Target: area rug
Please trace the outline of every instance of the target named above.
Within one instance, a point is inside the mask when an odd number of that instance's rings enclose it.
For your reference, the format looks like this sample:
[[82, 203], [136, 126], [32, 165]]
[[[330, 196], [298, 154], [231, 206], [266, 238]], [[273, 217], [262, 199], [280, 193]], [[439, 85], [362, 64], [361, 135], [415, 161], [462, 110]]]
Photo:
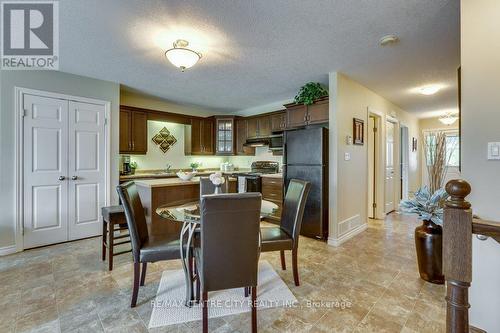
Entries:
[[[151, 304], [153, 309], [149, 324], [149, 328], [153, 328], [195, 321], [202, 319], [202, 310], [201, 305], [197, 304], [189, 308], [184, 306], [185, 294], [185, 285], [184, 274], [182, 270], [172, 270], [163, 272], [155, 299]], [[297, 300], [290, 290], [287, 286], [267, 261], [261, 261], [259, 264], [257, 298], [258, 311], [262, 309], [276, 307], [290, 307], [297, 304]], [[250, 305], [251, 297], [244, 297], [244, 292], [243, 288], [239, 288], [221, 291], [209, 292], [208, 314], [210, 318], [220, 317], [247, 312], [251, 310]]]

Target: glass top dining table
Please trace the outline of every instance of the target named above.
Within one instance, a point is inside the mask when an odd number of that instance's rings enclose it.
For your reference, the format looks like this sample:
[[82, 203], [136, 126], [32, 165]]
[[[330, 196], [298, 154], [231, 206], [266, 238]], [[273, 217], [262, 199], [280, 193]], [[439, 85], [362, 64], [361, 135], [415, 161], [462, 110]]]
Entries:
[[[195, 302], [193, 291], [193, 285], [194, 277], [192, 263], [190, 260], [190, 252], [195, 232], [201, 221], [200, 212], [200, 200], [184, 200], [160, 206], [156, 209], [156, 214], [167, 220], [179, 223], [183, 223], [179, 237], [181, 260], [185, 276], [186, 292], [186, 298], [185, 305], [189, 307]], [[279, 207], [271, 201], [262, 200], [261, 209], [261, 219], [274, 214]]]
[[[199, 210], [200, 200], [187, 200], [172, 203], [167, 205], [160, 206], [156, 209], [156, 213], [160, 216], [164, 218], [176, 222], [187, 223], [191, 223], [200, 224], [200, 208]], [[274, 214], [278, 207], [275, 203], [266, 200], [262, 200], [261, 209], [261, 219]]]

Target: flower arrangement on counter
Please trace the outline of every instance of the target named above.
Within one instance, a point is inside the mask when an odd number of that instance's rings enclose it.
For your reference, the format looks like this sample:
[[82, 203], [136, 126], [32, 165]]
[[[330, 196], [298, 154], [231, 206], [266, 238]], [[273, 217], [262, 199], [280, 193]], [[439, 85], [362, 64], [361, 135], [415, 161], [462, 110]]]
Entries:
[[220, 186], [225, 183], [225, 179], [222, 174], [223, 173], [218, 172], [211, 174], [209, 177], [210, 181], [217, 187], [218, 186]]

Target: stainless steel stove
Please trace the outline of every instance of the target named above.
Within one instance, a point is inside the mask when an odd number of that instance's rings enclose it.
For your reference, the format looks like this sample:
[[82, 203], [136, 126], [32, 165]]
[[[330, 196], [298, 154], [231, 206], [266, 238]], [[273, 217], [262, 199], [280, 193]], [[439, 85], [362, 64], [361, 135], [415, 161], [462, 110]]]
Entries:
[[279, 163], [271, 161], [256, 161], [251, 163], [251, 172], [246, 172], [234, 173], [233, 175], [238, 178], [238, 192], [261, 192], [261, 174], [271, 174], [279, 172]]

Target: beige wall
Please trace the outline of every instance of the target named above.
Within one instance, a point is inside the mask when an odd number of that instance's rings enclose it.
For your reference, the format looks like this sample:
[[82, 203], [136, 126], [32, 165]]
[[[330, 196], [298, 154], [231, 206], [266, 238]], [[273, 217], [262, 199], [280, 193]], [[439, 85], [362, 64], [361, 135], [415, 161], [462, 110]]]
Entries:
[[[330, 92], [330, 163], [329, 167], [330, 173], [330, 233], [329, 242], [334, 245], [342, 242], [349, 233], [363, 228], [367, 221], [367, 196], [368, 162], [366, 128], [368, 121], [368, 109], [382, 114], [383, 118], [392, 114], [409, 129], [410, 145], [412, 137], [418, 137], [419, 130], [417, 118], [401, 109], [389, 101], [341, 73], [333, 72], [330, 76], [329, 88]], [[365, 145], [361, 146], [346, 144], [346, 135], [352, 135], [353, 118], [359, 118], [365, 120]], [[409, 185], [410, 191], [414, 191], [420, 185], [420, 177], [417, 153], [411, 152], [409, 158]], [[344, 160], [344, 153], [350, 153], [351, 158], [348, 162]], [[382, 123], [381, 136], [385, 137], [385, 127]], [[399, 179], [399, 168], [397, 168], [395, 179]], [[385, 143], [381, 146], [385, 151]], [[383, 203], [383, 197], [379, 202]]]
[[[119, 84], [55, 71], [27, 71], [0, 71], [1, 96], [0, 111], [0, 154], [2, 161], [0, 168], [0, 210], [0, 248], [12, 246], [15, 242], [15, 150], [15, 111], [14, 88], [20, 87], [109, 101], [111, 102], [111, 117], [110, 121], [111, 131], [111, 180], [112, 188], [118, 184], [118, 164]], [[112, 202], [117, 202], [116, 192], [111, 190]]]
[[[462, 78], [462, 176], [472, 185], [472, 192], [468, 199], [472, 204], [473, 212], [485, 219], [500, 221], [500, 161], [487, 161], [487, 142], [500, 141], [500, 11], [500, 0], [461, 0], [461, 46]], [[470, 294], [471, 312], [471, 324], [489, 332], [500, 332], [500, 317], [498, 313], [500, 306], [500, 264], [500, 245], [492, 240], [480, 241], [473, 237], [473, 280]]]
[[217, 113], [213, 110], [192, 106], [179, 104], [158, 98], [153, 96], [145, 95], [138, 93], [129, 91], [122, 88], [120, 92], [120, 104], [124, 105], [137, 107], [182, 114], [188, 115], [203, 116], [211, 116]]
[[419, 119], [419, 126], [421, 130], [421, 131], [428, 130], [447, 130], [458, 129], [458, 119], [454, 124], [450, 125], [445, 125], [439, 121], [439, 117], [434, 117], [432, 118], [427, 118]]

